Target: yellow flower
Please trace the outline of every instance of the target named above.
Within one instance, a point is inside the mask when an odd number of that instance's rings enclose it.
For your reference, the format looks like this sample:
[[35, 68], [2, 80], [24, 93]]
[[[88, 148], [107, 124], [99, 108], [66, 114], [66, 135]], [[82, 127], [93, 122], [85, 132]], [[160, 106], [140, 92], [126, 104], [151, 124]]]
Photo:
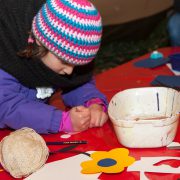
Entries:
[[129, 150], [125, 148], [115, 148], [117, 149], [113, 149], [107, 152], [108, 151], [98, 151], [91, 154], [90, 157], [93, 159], [91, 160], [80, 163], [82, 168], [81, 173], [88, 174], [93, 174], [101, 172], [108, 173], [118, 173], [123, 171], [125, 167], [126, 167], [132, 164], [135, 160], [135, 158], [128, 156], [129, 154]]

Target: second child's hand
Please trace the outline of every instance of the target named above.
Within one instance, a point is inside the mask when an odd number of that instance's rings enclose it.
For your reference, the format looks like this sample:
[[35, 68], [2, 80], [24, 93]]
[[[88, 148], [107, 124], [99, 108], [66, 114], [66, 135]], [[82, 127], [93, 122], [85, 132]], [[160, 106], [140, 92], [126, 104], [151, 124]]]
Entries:
[[90, 127], [89, 125], [90, 128], [95, 127], [102, 127], [107, 120], [108, 120], [108, 117], [107, 112], [106, 114], [103, 110], [103, 107], [101, 105], [97, 104], [92, 104], [90, 107], [89, 105], [89, 109], [91, 113]]

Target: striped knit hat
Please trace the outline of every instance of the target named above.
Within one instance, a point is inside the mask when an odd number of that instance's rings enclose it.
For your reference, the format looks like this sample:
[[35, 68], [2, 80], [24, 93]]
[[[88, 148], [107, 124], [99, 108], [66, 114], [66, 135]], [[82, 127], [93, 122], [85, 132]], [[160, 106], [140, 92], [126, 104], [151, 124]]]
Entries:
[[88, 63], [92, 61], [96, 54], [99, 48], [101, 39], [102, 29], [101, 18], [99, 13], [95, 7], [87, 0], [47, 0], [35, 17], [34, 17], [32, 25], [32, 31], [35, 37], [49, 50], [56, 55], [62, 60], [68, 63], [76, 65], [83, 65]]

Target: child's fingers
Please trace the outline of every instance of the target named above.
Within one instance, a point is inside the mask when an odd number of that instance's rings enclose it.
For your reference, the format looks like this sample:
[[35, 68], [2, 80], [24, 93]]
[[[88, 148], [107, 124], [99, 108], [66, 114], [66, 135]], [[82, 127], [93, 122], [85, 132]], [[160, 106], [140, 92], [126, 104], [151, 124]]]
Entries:
[[90, 118], [85, 118], [87, 119], [84, 118], [82, 119], [80, 119], [78, 123], [79, 125], [78, 126], [81, 131], [85, 130], [89, 128], [90, 120]]
[[89, 127], [90, 120], [88, 118], [87, 120], [81, 119], [79, 120], [78, 118], [74, 123], [74, 130], [77, 131], [83, 131], [88, 129]]
[[75, 107], [75, 112], [79, 114], [77, 115], [81, 118], [82, 117], [89, 117], [90, 115], [90, 110], [87, 108], [83, 106], [79, 106]]
[[100, 125], [100, 121], [101, 121], [99, 117], [93, 117], [91, 120], [90, 124], [90, 128], [94, 127], [98, 127]]
[[101, 128], [103, 126], [106, 121], [106, 119], [102, 117], [100, 120], [99, 125]]
[[108, 117], [106, 113], [102, 112], [100, 113], [93, 113], [95, 114], [91, 116], [91, 117], [90, 127], [99, 127], [103, 126], [103, 124], [107, 121]]
[[82, 111], [77, 111], [79, 112], [76, 111], [77, 114], [78, 112], [78, 116], [81, 118], [85, 118], [88, 117], [89, 119], [91, 114], [89, 109], [87, 108]]
[[87, 108], [83, 106], [76, 106], [75, 108], [76, 112], [82, 112], [86, 110]]
[[83, 130], [85, 130], [89, 128], [89, 122], [88, 121], [81, 126]]
[[100, 126], [103, 126], [104, 124], [108, 119], [108, 115], [105, 113], [103, 113], [100, 121]]

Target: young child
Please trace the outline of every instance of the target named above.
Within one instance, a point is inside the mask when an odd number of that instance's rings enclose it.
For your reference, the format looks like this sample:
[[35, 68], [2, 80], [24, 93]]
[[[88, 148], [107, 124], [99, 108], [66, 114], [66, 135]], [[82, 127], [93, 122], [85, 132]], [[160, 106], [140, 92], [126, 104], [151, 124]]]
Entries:
[[174, 12], [170, 17], [167, 24], [167, 27], [170, 39], [171, 45], [172, 46], [180, 46], [180, 1], [178, 0], [174, 0]]
[[[93, 64], [93, 60], [98, 50], [100, 45], [102, 29], [101, 18], [96, 8], [87, 0], [0, 0], [0, 128], [4, 128], [9, 127], [15, 129], [26, 127], [32, 128], [39, 133], [56, 133], [61, 131], [70, 132], [82, 131], [92, 127], [97, 127], [101, 126], [107, 121], [108, 117], [106, 112], [107, 106], [107, 101], [104, 95], [97, 90], [92, 76]], [[68, 112], [62, 111], [50, 105], [46, 104], [47, 100], [55, 91], [60, 89], [62, 93], [62, 98], [65, 104], [71, 108]]]

